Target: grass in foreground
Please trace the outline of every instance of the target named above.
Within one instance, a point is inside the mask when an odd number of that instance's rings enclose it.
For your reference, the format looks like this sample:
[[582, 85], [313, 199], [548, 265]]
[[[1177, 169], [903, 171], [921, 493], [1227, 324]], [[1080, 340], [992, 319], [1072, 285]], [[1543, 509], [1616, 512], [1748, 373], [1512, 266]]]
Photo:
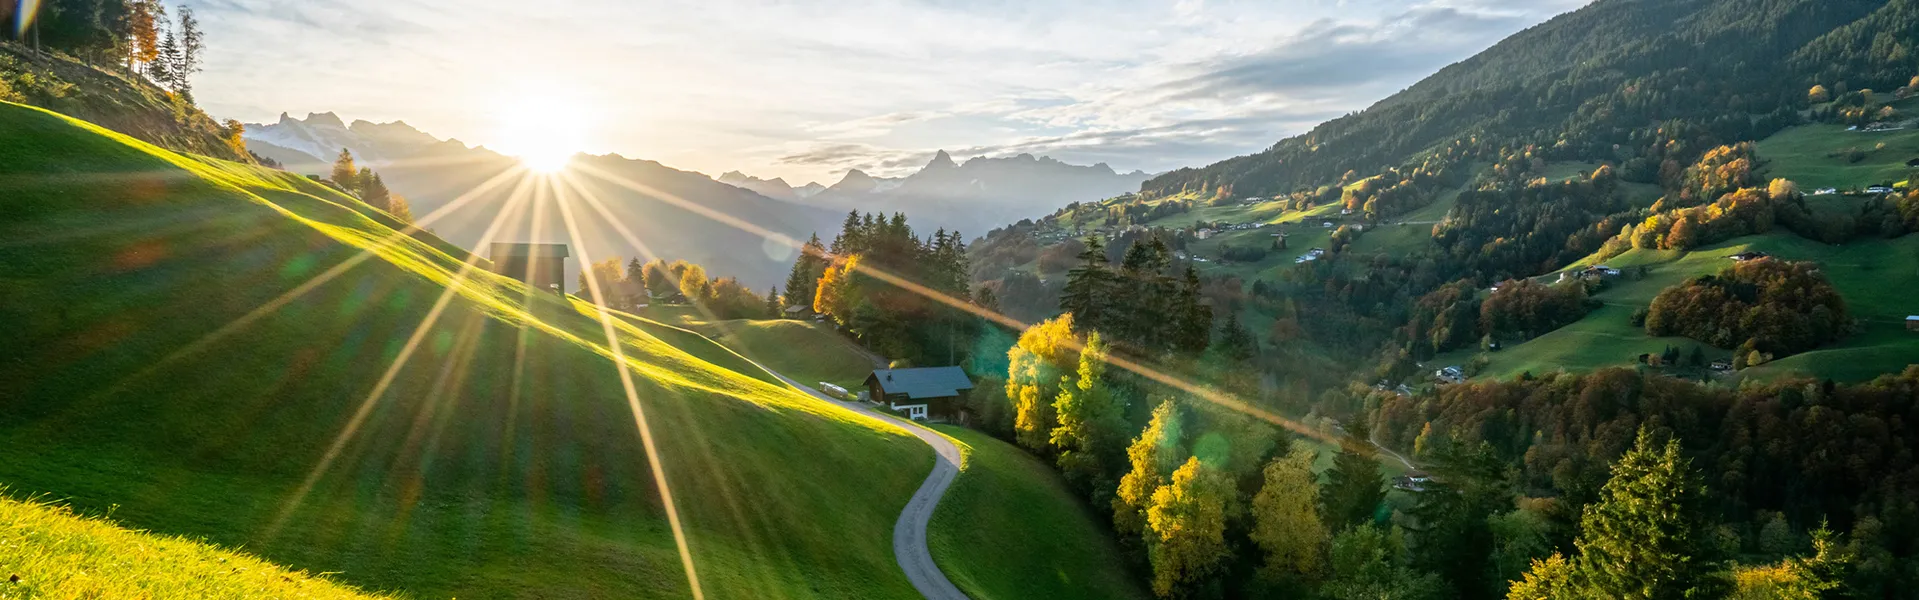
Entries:
[[198, 599], [203, 598], [307, 598], [319, 600], [383, 598], [305, 573], [286, 569], [251, 556], [183, 538], [130, 531], [101, 520], [80, 517], [61, 507], [0, 498], [0, 599], [33, 598], [50, 600], [108, 598]]
[[948, 425], [934, 428], [956, 440], [965, 456], [961, 474], [938, 507], [927, 534], [933, 555], [944, 574], [974, 600], [1003, 600], [1041, 598], [1058, 600], [1148, 598], [1147, 592], [1125, 567], [1109, 529], [1064, 484], [1052, 469], [1018, 448], [977, 431]]
[[[892, 523], [931, 465], [931, 451], [894, 424], [831, 406], [743, 372], [745, 361], [699, 336], [650, 322], [618, 323], [625, 365], [615, 365], [600, 322], [583, 301], [539, 292], [482, 270], [447, 294], [465, 254], [428, 235], [404, 237], [366, 205], [292, 174], [179, 155], [46, 111], [0, 103], [0, 241], [0, 423], [0, 479], [14, 494], [58, 496], [86, 514], [109, 512], [130, 527], [203, 539], [364, 587], [431, 597], [686, 597], [687, 584], [618, 371], [631, 369], [708, 598], [891, 598], [914, 594], [890, 552]], [[252, 312], [368, 251], [373, 257], [266, 313]], [[419, 342], [405, 367], [389, 371], [417, 331]], [[444, 297], [435, 325], [420, 328]]]

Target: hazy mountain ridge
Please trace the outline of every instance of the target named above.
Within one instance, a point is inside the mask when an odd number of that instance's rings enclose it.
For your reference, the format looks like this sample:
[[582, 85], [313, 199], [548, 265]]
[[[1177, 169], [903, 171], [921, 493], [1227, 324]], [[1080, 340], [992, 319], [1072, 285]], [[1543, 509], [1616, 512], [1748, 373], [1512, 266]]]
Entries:
[[1002, 223], [1045, 214], [1073, 202], [1098, 200], [1134, 191], [1149, 175], [1141, 171], [1120, 174], [1104, 163], [1087, 166], [1073, 165], [1047, 157], [1024, 154], [1007, 157], [975, 157], [959, 163], [947, 152], [939, 149], [923, 168], [905, 177], [889, 178], [875, 177], [859, 169], [849, 170], [838, 182], [827, 188], [811, 182], [804, 188], [793, 188], [780, 179], [764, 180], [732, 171], [717, 180], [776, 198], [788, 198], [810, 205], [842, 211], [907, 212], [917, 226], [978, 233]]
[[[801, 197], [781, 180], [764, 181], [731, 172], [721, 178], [773, 192], [776, 196], [716, 181], [700, 173], [675, 169], [653, 161], [611, 155], [575, 157], [579, 165], [587, 168], [566, 179], [594, 197], [647, 247], [633, 245], [589, 206], [577, 212], [593, 259], [642, 257], [650, 253], [669, 260], [683, 259], [704, 265], [714, 277], [733, 276], [760, 291], [784, 280], [792, 249], [680, 206], [680, 202], [735, 217], [796, 240], [837, 227], [841, 213], [797, 203]], [[299, 120], [284, 114], [276, 124], [248, 126], [246, 136], [254, 152], [281, 162], [289, 172], [324, 175], [341, 147], [352, 151], [358, 161], [378, 171], [389, 188], [408, 199], [415, 215], [428, 215], [518, 165], [518, 159], [450, 139], [442, 140], [400, 121], [379, 124], [357, 119], [349, 124], [333, 113], [323, 111]], [[477, 195], [468, 205], [430, 225], [430, 229], [449, 241], [485, 255], [488, 249], [476, 247], [484, 231], [514, 195], [542, 192], [503, 186]], [[558, 241], [572, 238], [556, 210], [549, 206], [498, 235], [498, 241]], [[627, 187], [605, 181], [590, 172], [599, 172], [637, 185]], [[570, 271], [576, 273], [581, 252], [575, 248]]]
[[440, 140], [401, 121], [383, 123], [355, 120], [349, 125], [333, 112], [309, 113], [305, 119], [296, 119], [283, 112], [277, 122], [272, 124], [247, 124], [244, 136], [255, 152], [280, 162], [292, 171], [311, 172], [330, 164], [341, 148], [350, 150], [359, 161], [376, 167], [411, 155]]

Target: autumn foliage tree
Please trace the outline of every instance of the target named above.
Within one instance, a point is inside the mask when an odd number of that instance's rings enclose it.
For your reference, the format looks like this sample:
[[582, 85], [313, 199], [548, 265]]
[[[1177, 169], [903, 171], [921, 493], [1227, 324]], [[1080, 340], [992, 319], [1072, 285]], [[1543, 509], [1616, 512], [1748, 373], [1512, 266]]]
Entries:
[[1805, 351], [1839, 339], [1849, 331], [1852, 323], [1843, 298], [1814, 263], [1767, 259], [1739, 262], [1716, 275], [1700, 277], [1662, 290], [1653, 300], [1646, 314], [1645, 329], [1654, 336], [1684, 335], [1725, 349], [1750, 342], [1750, 349], [1779, 356]]
[[1168, 484], [1155, 490], [1147, 514], [1149, 558], [1153, 569], [1152, 587], [1155, 594], [1163, 598], [1191, 597], [1205, 581], [1220, 571], [1231, 552], [1224, 538], [1229, 509], [1235, 492], [1232, 480], [1218, 470], [1205, 464], [1197, 457], [1191, 457], [1170, 476]]

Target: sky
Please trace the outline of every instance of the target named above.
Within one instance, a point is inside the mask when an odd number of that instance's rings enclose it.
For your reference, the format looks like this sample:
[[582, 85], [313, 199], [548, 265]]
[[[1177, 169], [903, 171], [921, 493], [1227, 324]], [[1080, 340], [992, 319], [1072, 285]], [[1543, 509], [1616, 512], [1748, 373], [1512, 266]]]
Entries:
[[878, 177], [910, 174], [943, 148], [958, 159], [1031, 153], [1078, 164], [1106, 163], [1117, 170], [1155, 173], [1252, 153], [1331, 118], [1359, 110], [1522, 29], [1584, 4], [1589, 0], [709, 0], [579, 0], [422, 2], [417, 0], [168, 0], [193, 7], [208, 37], [205, 71], [196, 78], [196, 97], [216, 117], [271, 123], [282, 113], [334, 112], [346, 120], [403, 121], [437, 136], [509, 151], [535, 135], [591, 153], [615, 153], [715, 175], [728, 171], [829, 185], [855, 167]]

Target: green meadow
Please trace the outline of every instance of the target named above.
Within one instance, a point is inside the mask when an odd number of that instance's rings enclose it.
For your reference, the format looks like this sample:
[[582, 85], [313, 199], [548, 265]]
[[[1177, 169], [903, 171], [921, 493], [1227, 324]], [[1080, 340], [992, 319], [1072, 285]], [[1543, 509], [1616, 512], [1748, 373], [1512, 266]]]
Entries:
[[[198, 539], [357, 587], [425, 597], [686, 597], [689, 585], [667, 514], [677, 508], [701, 587], [709, 598], [876, 598], [914, 595], [890, 552], [892, 522], [931, 466], [931, 451], [894, 424], [817, 402], [751, 371], [738, 355], [691, 332], [633, 316], [614, 319], [617, 347], [587, 302], [540, 292], [486, 272], [486, 264], [427, 234], [401, 235], [380, 212], [296, 175], [169, 152], [44, 110], [0, 103], [0, 298], [0, 473], [8, 496], [55, 498], [83, 515], [107, 514], [126, 527]], [[658, 455], [654, 464], [635, 424], [634, 405], [643, 408]], [[29, 520], [27, 536], [54, 535], [55, 525]], [[657, 466], [672, 490], [664, 499], [652, 479]], [[630, 397], [620, 371], [633, 375]]]
[[947, 426], [934, 427], [956, 441], [965, 456], [961, 474], [938, 506], [927, 536], [935, 561], [950, 580], [975, 600], [1009, 600], [1022, 598], [1073, 599], [1143, 599], [1151, 596], [1127, 570], [1105, 519], [1091, 510], [1067, 488], [1055, 469], [1015, 446], [974, 430]]

